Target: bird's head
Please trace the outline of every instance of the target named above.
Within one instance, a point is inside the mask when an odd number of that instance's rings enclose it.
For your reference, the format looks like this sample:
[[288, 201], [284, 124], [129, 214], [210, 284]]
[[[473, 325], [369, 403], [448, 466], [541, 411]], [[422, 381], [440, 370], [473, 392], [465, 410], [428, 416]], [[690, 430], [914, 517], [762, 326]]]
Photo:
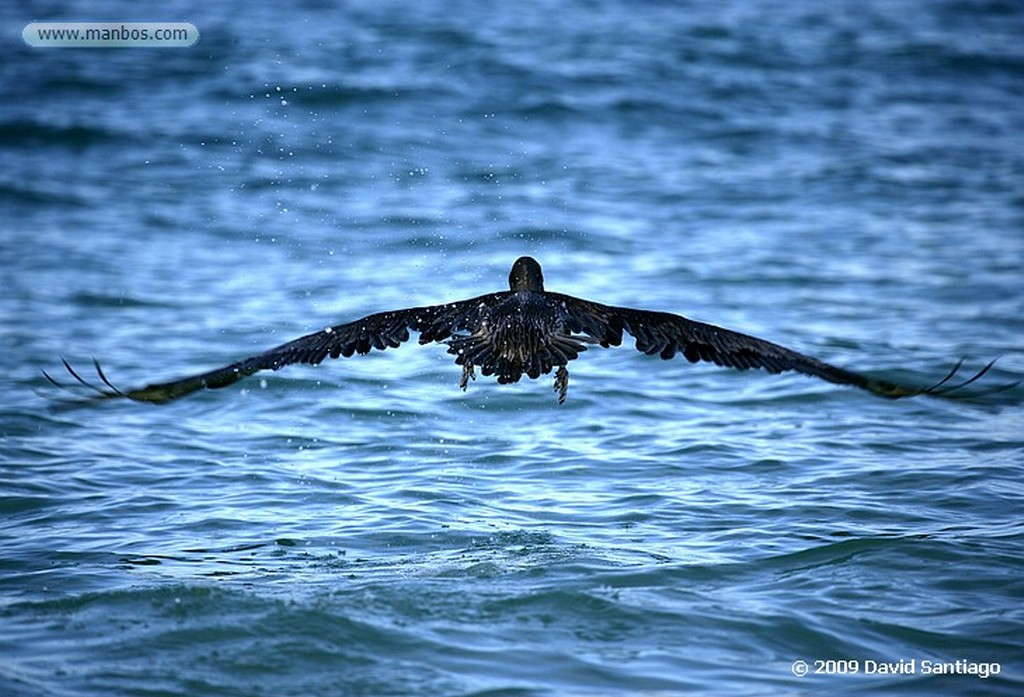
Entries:
[[523, 256], [516, 260], [511, 269], [509, 277], [510, 290], [514, 292], [522, 291], [543, 292], [543, 276], [540, 264], [533, 257]]

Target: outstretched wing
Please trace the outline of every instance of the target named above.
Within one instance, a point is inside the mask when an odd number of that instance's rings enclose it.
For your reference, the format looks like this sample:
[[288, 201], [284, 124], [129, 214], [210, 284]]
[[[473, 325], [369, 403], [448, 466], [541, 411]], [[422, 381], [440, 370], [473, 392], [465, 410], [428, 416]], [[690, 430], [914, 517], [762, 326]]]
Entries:
[[[331, 327], [299, 338], [258, 354], [217, 369], [167, 382], [151, 384], [137, 389], [121, 390], [108, 380], [98, 362], [94, 361], [95, 370], [103, 386], [94, 385], [82, 378], [67, 361], [63, 361], [64, 367], [77, 382], [92, 392], [87, 401], [124, 398], [136, 401], [161, 404], [175, 400], [205, 388], [216, 389], [226, 387], [262, 370], [277, 370], [287, 365], [302, 363], [316, 365], [326, 358], [350, 357], [354, 354], [365, 354], [374, 349], [381, 350], [397, 347], [410, 338], [410, 330], [419, 332], [419, 344], [444, 341], [454, 332], [473, 329], [483, 309], [504, 297], [508, 293], [496, 293], [448, 304], [404, 309], [373, 314], [351, 322]], [[64, 389], [68, 388], [43, 371], [44, 376], [53, 384]]]
[[[680, 353], [691, 362], [705, 361], [721, 366], [743, 370], [758, 368], [774, 374], [786, 371], [794, 371], [835, 383], [855, 386], [880, 396], [892, 399], [922, 395], [942, 396], [973, 383], [987, 373], [994, 361], [966, 380], [949, 384], [961, 367], [961, 360], [944, 379], [933, 385], [922, 388], [909, 387], [855, 373], [762, 339], [735, 331], [689, 319], [675, 314], [604, 305], [564, 295], [551, 293], [563, 302], [569, 319], [568, 330], [588, 334], [604, 347], [621, 345], [623, 330], [635, 338], [637, 350], [649, 355], [657, 355], [667, 360]], [[994, 392], [1012, 388], [1015, 384], [996, 388]]]

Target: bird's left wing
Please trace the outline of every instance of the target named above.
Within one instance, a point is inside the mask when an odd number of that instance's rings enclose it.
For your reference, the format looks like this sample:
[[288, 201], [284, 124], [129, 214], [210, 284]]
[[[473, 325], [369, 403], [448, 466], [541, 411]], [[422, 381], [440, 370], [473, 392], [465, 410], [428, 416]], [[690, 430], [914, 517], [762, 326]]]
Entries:
[[[504, 294], [497, 293], [442, 305], [417, 307], [373, 314], [351, 322], [323, 329], [223, 367], [168, 382], [150, 384], [140, 388], [125, 390], [115, 387], [107, 378], [98, 362], [94, 361], [94, 367], [102, 386], [89, 383], [64, 359], [64, 367], [79, 384], [90, 391], [87, 399], [64, 403], [64, 406], [74, 406], [98, 400], [123, 399], [161, 404], [175, 400], [205, 388], [214, 389], [226, 387], [262, 370], [277, 370], [287, 365], [301, 363], [317, 365], [326, 358], [344, 357], [397, 347], [410, 338], [410, 330], [419, 332], [419, 344], [444, 341], [454, 332], [473, 328], [482, 308]], [[44, 376], [53, 384], [67, 391], [67, 386], [59, 382], [44, 371]]]
[[[706, 361], [721, 366], [743, 370], [757, 368], [772, 373], [794, 371], [835, 383], [855, 386], [880, 396], [892, 399], [921, 395], [944, 396], [978, 380], [992, 367], [994, 361], [966, 380], [950, 384], [963, 362], [957, 364], [944, 379], [928, 387], [918, 388], [904, 386], [852, 372], [763, 339], [670, 313], [605, 305], [560, 294], [552, 293], [565, 306], [568, 330], [587, 334], [604, 347], [621, 345], [624, 330], [636, 339], [636, 349], [648, 355], [657, 355], [667, 360], [680, 353], [691, 362]], [[1016, 385], [1009, 385], [995, 390], [1007, 389]]]

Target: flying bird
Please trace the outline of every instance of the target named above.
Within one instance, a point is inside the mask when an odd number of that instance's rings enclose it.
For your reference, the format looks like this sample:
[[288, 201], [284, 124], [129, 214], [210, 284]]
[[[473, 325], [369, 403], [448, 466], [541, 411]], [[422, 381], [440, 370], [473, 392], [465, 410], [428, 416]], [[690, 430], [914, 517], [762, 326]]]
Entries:
[[[922, 395], [945, 396], [981, 378], [993, 366], [994, 361], [966, 380], [951, 384], [963, 361], [958, 362], [944, 379], [929, 387], [913, 388], [855, 373], [762, 339], [670, 313], [607, 305], [545, 290], [541, 265], [526, 255], [515, 261], [509, 274], [509, 290], [449, 303], [382, 312], [315, 332], [220, 368], [175, 380], [122, 391], [108, 380], [97, 360], [92, 362], [102, 387], [84, 380], [67, 360], [61, 359], [67, 372], [91, 393], [86, 401], [122, 399], [159, 404], [170, 402], [205, 388], [220, 389], [263, 370], [277, 370], [291, 364], [319, 364], [325, 359], [394, 348], [410, 339], [410, 331], [418, 332], [419, 344], [443, 343], [462, 370], [459, 386], [464, 391], [478, 368], [484, 376], [496, 376], [498, 384], [516, 383], [525, 375], [533, 380], [554, 370], [554, 388], [560, 404], [566, 400], [569, 377], [567, 365], [590, 346], [606, 348], [621, 345], [624, 331], [633, 337], [638, 351], [667, 360], [679, 354], [692, 363], [704, 361], [739, 370], [762, 369], [772, 374], [793, 371], [834, 383], [861, 388], [879, 396], [894, 399]], [[43, 371], [45, 378], [59, 388], [70, 389]]]

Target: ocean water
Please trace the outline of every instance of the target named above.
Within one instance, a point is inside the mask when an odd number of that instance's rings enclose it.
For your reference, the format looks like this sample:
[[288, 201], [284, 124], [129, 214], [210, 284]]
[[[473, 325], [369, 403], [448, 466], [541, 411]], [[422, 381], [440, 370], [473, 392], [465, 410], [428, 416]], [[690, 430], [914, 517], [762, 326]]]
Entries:
[[[1016, 695], [1024, 692], [1024, 427], [1018, 386], [991, 408], [924, 398], [892, 402], [819, 381], [647, 358], [629, 347], [588, 351], [573, 363], [568, 401], [559, 407], [548, 378], [505, 386], [481, 377], [464, 393], [445, 347], [417, 345], [273, 373], [161, 407], [116, 402], [54, 413], [61, 356], [88, 372], [95, 356], [116, 385], [135, 386], [225, 364], [312, 331], [381, 310], [454, 300], [504, 288], [511, 261], [527, 253], [544, 264], [548, 288], [604, 302], [668, 311], [752, 333], [850, 368], [922, 385], [941, 378], [961, 356], [973, 370], [998, 357], [986, 386], [1024, 378], [1024, 7], [1013, 1], [562, 2], [186, 3], [4, 3], [0, 98], [0, 318], [0, 694], [25, 697], [97, 695], [617, 695], [846, 693]], [[190, 49], [29, 49], [19, 35], [28, 21], [191, 21], [202, 35]]]

